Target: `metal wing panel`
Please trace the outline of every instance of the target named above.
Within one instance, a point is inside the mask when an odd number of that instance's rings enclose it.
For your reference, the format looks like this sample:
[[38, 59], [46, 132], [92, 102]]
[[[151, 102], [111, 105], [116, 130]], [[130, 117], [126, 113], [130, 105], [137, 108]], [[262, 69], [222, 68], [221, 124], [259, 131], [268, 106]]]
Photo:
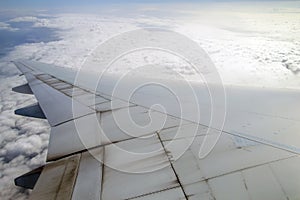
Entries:
[[[103, 199], [175, 199], [234, 199], [238, 197], [242, 199], [299, 199], [299, 185], [300, 181], [299, 170], [300, 165], [298, 131], [300, 127], [299, 105], [300, 92], [296, 90], [267, 89], [232, 87], [227, 87], [227, 112], [228, 116], [223, 134], [211, 153], [203, 159], [199, 159], [199, 151], [208, 129], [208, 123], [211, 116], [208, 99], [209, 93], [203, 85], [193, 84], [196, 94], [200, 99], [201, 117], [200, 121], [192, 121], [197, 119], [189, 98], [183, 85], [177, 82], [172, 82], [178, 95], [182, 95], [186, 97], [183, 103], [188, 112], [182, 116], [176, 106], [176, 102], [163, 92], [154, 88], [148, 88], [143, 91], [138, 91], [131, 99], [130, 104], [124, 105], [122, 101], [126, 95], [126, 88], [135, 84], [141, 80], [130, 80], [121, 86], [124, 92], [117, 95], [112, 95], [116, 78], [109, 76], [105, 76], [97, 90], [97, 104], [99, 109], [96, 114], [91, 113], [97, 108], [93, 102], [94, 83], [97, 77], [87, 74], [80, 78], [74, 93], [72, 89], [76, 75], [76, 71], [32, 62], [26, 62], [18, 66], [25, 74], [33, 92], [42, 96], [38, 101], [48, 102], [43, 110], [49, 119], [58, 113], [47, 114], [46, 107], [56, 105], [48, 100], [45, 96], [70, 98], [74, 96], [75, 109], [89, 108], [93, 111], [86, 112], [80, 111], [76, 119], [62, 116], [62, 120], [54, 121], [50, 138], [48, 160], [58, 160], [46, 166], [39, 179], [32, 196], [42, 198], [48, 195], [53, 199], [60, 197], [69, 198], [78, 199], [84, 194]], [[153, 117], [158, 122], [166, 120], [162, 127], [159, 123], [141, 132], [125, 120], [120, 125], [114, 121], [114, 115], [126, 119], [123, 111], [131, 110], [131, 116], [139, 125], [145, 125], [149, 119], [149, 110], [150, 106]], [[151, 106], [156, 103], [164, 104], [167, 113], [163, 113]], [[220, 127], [214, 127], [207, 137], [215, 139]], [[132, 155], [127, 152], [143, 153], [151, 151], [157, 149], [161, 150], [151, 154]], [[84, 186], [85, 181], [98, 186], [90, 188]], [[48, 179], [53, 183], [50, 188], [46, 187]], [[214, 109], [225, 110], [218, 103]], [[69, 165], [66, 160], [73, 158], [76, 160]], [[185, 120], [182, 127], [179, 122], [182, 117]], [[99, 165], [98, 160], [102, 161], [105, 165]], [[136, 174], [131, 172], [149, 172]], [[96, 171], [93, 178], [91, 171]], [[46, 90], [41, 93], [39, 88]], [[69, 107], [61, 106], [62, 110]], [[116, 191], [116, 186], [122, 189]], [[67, 156], [71, 157], [64, 159], [60, 159]], [[58, 186], [56, 182], [63, 183]], [[119, 125], [123, 126], [120, 131]]]
[[[206, 90], [203, 86], [195, 84], [193, 86], [197, 96], [201, 101], [199, 102], [200, 114], [200, 118], [197, 122], [197, 116], [193, 115], [195, 106], [191, 105], [189, 98], [194, 98], [189, 95], [185, 94], [185, 88], [178, 86], [175, 94], [186, 99], [181, 102], [180, 106], [186, 109], [185, 114], [179, 112], [174, 101], [167, 97], [157, 94], [155, 90], [148, 90], [146, 94], [138, 91], [130, 100], [134, 103], [148, 108], [153, 104], [158, 103], [164, 106], [168, 114], [191, 121], [236, 135], [238, 135], [263, 143], [274, 146], [294, 152], [300, 153], [300, 147], [298, 130], [300, 130], [300, 90], [292, 90], [255, 88], [250, 88], [230, 87], [226, 88], [227, 104], [225, 108], [218, 105], [213, 105], [214, 112], [209, 108], [212, 108], [208, 102], [209, 97]], [[226, 122], [222, 130], [220, 123], [210, 124], [210, 122], [213, 112], [218, 113], [226, 113]], [[215, 122], [222, 122], [222, 118], [212, 121]], [[130, 86], [124, 84], [124, 91]], [[214, 115], [217, 119], [219, 116]]]
[[289, 198], [290, 199], [300, 199], [300, 194], [299, 190], [300, 186], [300, 175], [299, 170], [300, 162], [300, 158], [299, 156], [291, 158], [272, 163], [269, 165], [272, 171], [275, 175], [276, 180], [280, 183], [281, 187], [284, 192]]
[[[186, 199], [181, 189], [179, 188], [175, 188], [173, 189], [166, 190], [164, 191], [160, 191], [156, 193], [153, 193], [134, 198], [134, 199], [139, 200], [182, 200]], [[205, 200], [204, 198], [203, 200]]]
[[103, 152], [104, 154], [103, 148], [98, 148], [96, 149], [89, 151], [91, 152], [86, 152], [82, 153], [75, 186], [72, 195], [72, 200], [77, 200], [88, 199], [92, 200], [97, 199], [101, 199], [101, 188], [102, 180], [103, 164], [99, 161], [103, 160]]
[[13, 61], [13, 62], [23, 74], [24, 73], [32, 72], [32, 69], [28, 66], [27, 66], [23, 63], [19, 61]]
[[[300, 105], [299, 107], [300, 94], [299, 90], [287, 89], [276, 89], [256, 88], [233, 86], [226, 86], [227, 105], [226, 110], [226, 122], [223, 130], [229, 133], [242, 136], [256, 141], [288, 150], [294, 152], [300, 152], [300, 144], [296, 138], [298, 135], [294, 133], [300, 128]], [[176, 102], [169, 96], [153, 87], [148, 88], [143, 91], [136, 91], [130, 102], [148, 108], [155, 103], [159, 103], [165, 106], [167, 113], [173, 116], [180, 117], [189, 120], [200, 122], [200, 124], [208, 126], [212, 115], [209, 102], [210, 97], [209, 92], [205, 86], [198, 83], [191, 83], [196, 93], [197, 98], [201, 100], [199, 103], [201, 114], [200, 121], [195, 120], [198, 116], [192, 115], [194, 106], [190, 106], [191, 101], [190, 98], [194, 98], [186, 94], [186, 86], [174, 81], [164, 80], [169, 85], [174, 86], [176, 95], [185, 97], [183, 102], [179, 102], [187, 109], [185, 117], [181, 115], [180, 110], [176, 109]], [[39, 65], [36, 63], [29, 63], [39, 69], [45, 70], [52, 75], [59, 76], [71, 82], [75, 80], [76, 74], [75, 70], [58, 69], [58, 73], [55, 67], [47, 65]], [[96, 92], [107, 94], [108, 96], [113, 94], [114, 87], [118, 80], [115, 76], [103, 76]], [[79, 77], [76, 83], [84, 88], [88, 88], [91, 92], [95, 90], [95, 82], [99, 79], [94, 74], [90, 74], [86, 72], [82, 72], [82, 77]], [[127, 88], [130, 88], [140, 82], [145, 81], [138, 78], [128, 80], [123, 84], [117, 86], [125, 93], [114, 94], [115, 98], [123, 99], [126, 95]], [[225, 108], [214, 105], [215, 110], [225, 110]], [[63, 70], [69, 73], [61, 73]], [[215, 127], [214, 128], [220, 129], [223, 127]]]
[[[28, 69], [23, 66], [21, 69], [24, 72], [27, 79], [30, 87], [38, 101], [40, 106], [42, 109], [48, 120], [50, 125], [53, 126], [63, 123], [72, 119], [80, 117], [94, 112], [93, 110], [81, 104], [76, 101], [72, 101], [72, 99], [61, 92], [53, 86], [53, 82], [49, 84], [45, 81], [52, 79], [49, 75], [41, 75], [39, 71], [25, 70], [23, 68]], [[53, 80], [57, 81], [54, 83], [66, 84], [56, 79]], [[18, 62], [18, 66], [23, 65]], [[45, 82], [41, 81], [44, 80]]]
[[77, 174], [80, 155], [74, 155], [74, 156], [52, 163], [46, 165], [43, 170], [38, 180], [30, 197], [31, 200], [38, 200], [42, 199], [46, 200], [59, 199], [70, 199], [71, 197]]
[[[105, 145], [148, 135], [152, 135], [157, 131], [180, 125], [180, 123], [190, 123], [185, 121], [181, 122], [179, 119], [156, 112], [153, 112], [151, 115], [154, 120], [152, 125], [148, 128], [138, 128], [133, 125], [131, 120], [140, 125], [147, 123], [149, 120], [149, 111], [146, 109], [138, 106], [115, 109], [110, 105], [114, 105], [111, 101], [110, 103], [104, 112], [93, 113], [61, 124], [54, 127], [52, 127], [49, 141], [49, 145], [47, 159], [49, 161], [57, 159], [63, 156], [82, 151], [86, 149], [90, 149], [98, 146]], [[124, 119], [118, 122], [114, 117], [115, 116]], [[132, 119], [128, 118], [127, 112], [130, 112]], [[166, 123], [161, 123], [165, 119], [166, 119]]]
[[[299, 174], [299, 155], [276, 148], [227, 134], [223, 133], [217, 144], [211, 153], [206, 157], [202, 159], [199, 158], [200, 145], [203, 141], [204, 135], [200, 132], [206, 129], [200, 129], [195, 138], [191, 139], [192, 143], [186, 151], [183, 151], [189, 142], [186, 138], [176, 138], [172, 141], [163, 139], [165, 148], [175, 159], [173, 163], [174, 168], [185, 191], [188, 196], [192, 196], [196, 199], [202, 198], [202, 196], [209, 196], [214, 199], [297, 199], [300, 193], [295, 188], [299, 186], [300, 176], [296, 175], [293, 177], [289, 175], [289, 181], [285, 176], [289, 174]], [[161, 138], [168, 131], [172, 131], [172, 129], [160, 132]], [[186, 127], [183, 131], [189, 130]], [[184, 152], [179, 159], [179, 155]]]
[[[47, 85], [39, 81], [36, 81], [36, 84], [33, 84], [29, 83], [37, 99], [47, 118], [51, 126], [55, 126], [70, 120], [74, 118], [77, 118], [94, 112], [94, 111], [82, 105], [77, 102], [72, 101], [72, 99]], [[77, 110], [73, 112], [73, 108]]]
[[76, 76], [77, 71], [72, 69], [73, 68], [62, 67], [58, 67], [54, 65], [38, 62], [26, 60], [20, 60], [20, 61], [13, 62], [18, 65], [25, 66], [27, 71], [29, 70], [31, 71], [42, 72], [45, 74], [47, 74], [55, 77], [71, 84], [75, 84], [74, 83]]
[[[168, 199], [186, 199], [175, 174], [169, 162], [167, 154], [163, 149], [161, 143], [157, 137], [153, 137], [145, 139], [134, 139], [120, 142], [116, 144], [110, 144], [77, 154], [81, 155], [76, 182], [73, 188], [72, 199], [101, 199], [105, 200], [116, 199], [161, 199], [164, 197]], [[139, 156], [128, 154], [128, 151], [132, 152], [141, 153]], [[159, 148], [162, 150], [149, 153], [145, 153]], [[124, 151], [119, 148], [127, 149]], [[56, 160], [54, 163], [60, 162]]]
[[[189, 123], [187, 122], [182, 122], [177, 118], [164, 114], [154, 111], [149, 110], [139, 106], [132, 107], [128, 107], [121, 109], [111, 111], [113, 112], [108, 112], [100, 113], [100, 118], [101, 120], [100, 125], [103, 131], [107, 138], [114, 142], [120, 140], [128, 139], [131, 138], [140, 137], [151, 134], [155, 133], [157, 131], [175, 126], [179, 126], [181, 122], [182, 123]], [[152, 123], [149, 126], [148, 123]]]
[[101, 136], [101, 130], [99, 126], [96, 114], [92, 114], [73, 120], [72, 120], [57, 126], [51, 128], [50, 138], [49, 141], [47, 157], [47, 161], [55, 160], [70, 154], [82, 151], [83, 150], [91, 148], [96, 147], [102, 144], [107, 143]]
[[[145, 139], [147, 140], [134, 139], [118, 143], [115, 145], [109, 145], [105, 147], [104, 161], [105, 165], [103, 180], [103, 188], [102, 199], [131, 199], [162, 191], [171, 189], [176, 187], [180, 188], [180, 186], [168, 160], [168, 158], [161, 146], [160, 142], [157, 138]], [[160, 151], [142, 154], [144, 152], [148, 152], [157, 149], [161, 149]], [[115, 185], [117, 185], [123, 189], [116, 190]], [[135, 152], [135, 155], [126, 152]], [[139, 156], [135, 156], [139, 153], [141, 153]], [[124, 150], [120, 150], [120, 148], [124, 148]]]
[[[210, 178], [242, 169], [264, 164], [278, 160], [284, 159], [295, 156], [295, 154], [279, 149], [275, 148], [265, 145], [257, 143], [253, 146], [253, 142], [249, 141], [248, 140], [249, 146], [241, 146], [237, 143], [235, 143], [236, 138], [224, 133], [219, 140], [217, 144], [209, 155], [203, 159], [199, 159], [200, 147], [204, 140], [204, 136], [197, 136], [188, 140], [185, 138], [169, 142], [168, 141], [164, 142], [168, 151], [170, 151], [175, 159], [179, 158], [178, 161], [186, 159], [187, 162], [178, 162], [179, 166], [182, 170], [187, 169], [193, 162], [197, 167], [201, 171], [197, 170], [201, 175], [202, 179]], [[190, 176], [187, 170], [183, 175], [183, 178], [186, 178]], [[197, 176], [192, 177], [197, 179], [193, 181], [198, 181]], [[188, 147], [186, 151], [183, 150]], [[181, 154], [184, 152], [183, 156]], [[176, 167], [176, 162], [174, 164]]]

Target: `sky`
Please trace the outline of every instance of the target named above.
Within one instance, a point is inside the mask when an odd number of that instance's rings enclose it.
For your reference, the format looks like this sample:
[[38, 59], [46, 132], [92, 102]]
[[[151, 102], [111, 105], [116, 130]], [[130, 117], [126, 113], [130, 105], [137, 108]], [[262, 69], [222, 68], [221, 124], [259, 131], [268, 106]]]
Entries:
[[[70, 6], [74, 7], [83, 6], [96, 6], [96, 5], [100, 6], [112, 4], [122, 4], [137, 3], [141, 4], [148, 3], [167, 3], [165, 4], [174, 3], [201, 3], [206, 2], [204, 3], [221, 2], [253, 2], [254, 1], [245, 0], [186, 0], [166, 0], [162, 2], [161, 0], [112, 0], [108, 1], [104, 0], [90, 0], [86, 1], [82, 0], [67, 0], [63, 1], [59, 0], [47, 0], [43, 1], [37, 0], [29, 0], [25, 1], [13, 0], [0, 0], [0, 4], [1, 8], [48, 8], [55, 7], [53, 8], [62, 7], [66, 7]], [[280, 2], [287, 2], [284, 0], [264, 0], [262, 1], [270, 2], [275, 1]], [[263, 2], [260, 0], [254, 0], [258, 2]], [[296, 0], [289, 0], [292, 1], [298, 1]]]

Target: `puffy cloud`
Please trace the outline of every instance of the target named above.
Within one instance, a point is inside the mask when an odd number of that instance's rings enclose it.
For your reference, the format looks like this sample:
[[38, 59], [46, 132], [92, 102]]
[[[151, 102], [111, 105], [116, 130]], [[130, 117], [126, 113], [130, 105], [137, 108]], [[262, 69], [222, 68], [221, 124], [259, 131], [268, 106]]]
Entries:
[[32, 135], [30, 136], [18, 139], [12, 143], [7, 143], [0, 152], [0, 156], [4, 158], [4, 162], [9, 162], [20, 155], [24, 155], [26, 157], [31, 158], [37, 155], [42, 147], [42, 141], [40, 137], [36, 135]]
[[24, 83], [24, 79], [25, 78], [13, 75], [5, 78], [0, 78], [0, 85], [1, 89], [0, 94], [0, 103], [1, 107], [0, 118], [0, 194], [0, 199], [27, 199], [29, 192], [26, 190], [14, 186], [13, 179], [27, 172], [31, 169], [35, 168], [41, 165], [45, 162], [46, 150], [49, 137], [49, 126], [45, 120], [31, 119], [14, 115], [14, 110], [18, 108], [32, 103], [36, 101], [32, 95], [25, 95], [12, 92], [11, 88]]
[[10, 24], [4, 22], [0, 22], [0, 30], [15, 31], [20, 30], [18, 28], [14, 28], [10, 26]]
[[45, 27], [49, 25], [49, 20], [45, 18], [43, 18], [32, 16], [23, 16], [25, 17], [20, 17], [14, 18], [8, 21], [11, 22], [32, 22], [34, 27]]
[[39, 18], [32, 16], [25, 16], [23, 17], [19, 17], [11, 19], [10, 22], [35, 22], [39, 20]]

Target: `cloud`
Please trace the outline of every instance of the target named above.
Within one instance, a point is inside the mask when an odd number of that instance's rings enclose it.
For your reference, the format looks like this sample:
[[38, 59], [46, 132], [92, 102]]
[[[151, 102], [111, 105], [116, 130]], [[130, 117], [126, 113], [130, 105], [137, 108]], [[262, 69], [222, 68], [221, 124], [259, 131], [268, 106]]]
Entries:
[[36, 101], [32, 95], [25, 95], [16, 93], [11, 91], [11, 88], [17, 85], [23, 84], [25, 81], [23, 77], [13, 75], [12, 76], [0, 79], [1, 90], [0, 95], [0, 139], [0, 199], [26, 199], [29, 193], [25, 190], [14, 186], [13, 179], [27, 172], [31, 169], [38, 167], [44, 163], [46, 154], [49, 136], [49, 126], [45, 120], [31, 119], [14, 115], [14, 110], [18, 108], [32, 103]]
[[39, 18], [32, 16], [23, 16], [25, 17], [20, 17], [14, 18], [8, 21], [13, 22], [35, 22], [39, 20]]
[[14, 28], [10, 26], [10, 24], [4, 22], [0, 22], [0, 30], [15, 31], [20, 30], [18, 28]]
[[32, 16], [23, 16], [25, 17], [20, 17], [14, 18], [8, 21], [11, 22], [16, 22], [14, 23], [23, 22], [32, 22], [34, 27], [44, 27], [48, 26], [49, 20], [45, 18], [38, 17]]
[[[283, 66], [284, 66], [289, 70], [296, 75], [300, 74], [300, 66], [299, 68], [300, 63], [300, 59], [296, 58], [295, 57], [292, 53], [292, 55], [288, 58], [282, 59], [282, 61], [281, 61]], [[290, 57], [294, 57], [295, 58], [292, 58]]]

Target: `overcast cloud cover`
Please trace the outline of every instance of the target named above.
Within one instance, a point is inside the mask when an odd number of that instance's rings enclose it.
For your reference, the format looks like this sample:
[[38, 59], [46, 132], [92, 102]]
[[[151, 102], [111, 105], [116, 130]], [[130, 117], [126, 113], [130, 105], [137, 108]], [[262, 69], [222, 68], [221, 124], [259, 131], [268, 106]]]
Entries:
[[[195, 41], [210, 55], [226, 84], [235, 84], [271, 87], [300, 88], [300, 82], [300, 13], [300, 2], [273, 3], [252, 3], [222, 3], [211, 5], [190, 4], [186, 5], [161, 5], [157, 4], [145, 5], [138, 5], [127, 7], [117, 6], [89, 13], [71, 12], [39, 10], [34, 12], [1, 9], [0, 17], [0, 47], [12, 34], [19, 38], [18, 43], [8, 44], [1, 47], [0, 56], [0, 154], [0, 199], [26, 199], [29, 192], [13, 186], [13, 179], [43, 164], [45, 160], [49, 135], [49, 127], [47, 121], [16, 116], [13, 113], [15, 109], [32, 104], [37, 100], [32, 96], [11, 92], [11, 88], [25, 83], [24, 79], [10, 61], [21, 58], [39, 61], [69, 67], [79, 68], [84, 60], [96, 45], [108, 39], [113, 35], [143, 27], [159, 27], [179, 32]], [[114, 72], [120, 73], [136, 62], [142, 62], [148, 64], [156, 64], [159, 56], [152, 52], [142, 52], [136, 59], [130, 58]], [[175, 59], [169, 59], [164, 63], [188, 78], [193, 79], [193, 72]], [[19, 37], [26, 32], [29, 37]]]

